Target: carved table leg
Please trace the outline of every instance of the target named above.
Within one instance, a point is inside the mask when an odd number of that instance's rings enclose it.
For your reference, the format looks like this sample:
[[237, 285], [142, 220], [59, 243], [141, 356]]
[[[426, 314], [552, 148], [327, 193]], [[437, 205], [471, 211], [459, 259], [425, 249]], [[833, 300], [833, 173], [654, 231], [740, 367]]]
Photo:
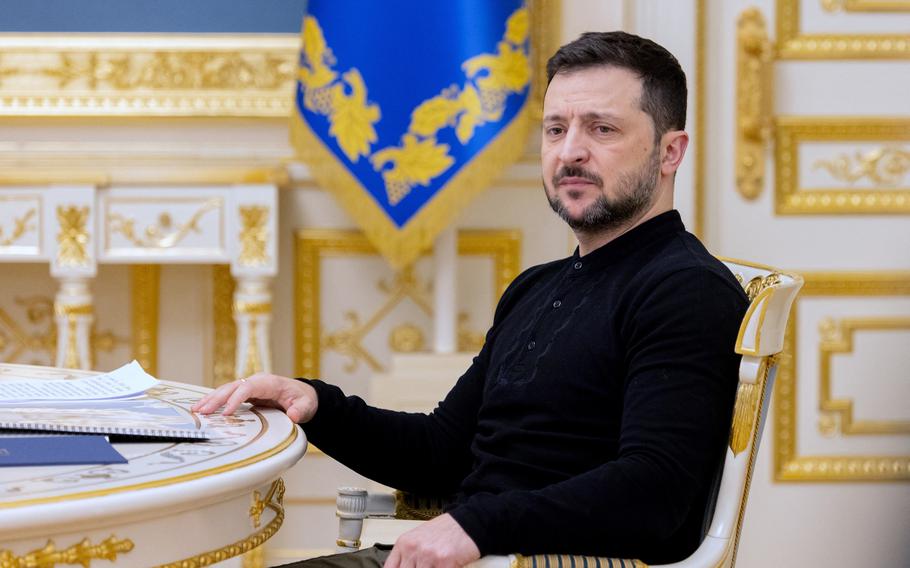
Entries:
[[240, 277], [234, 295], [234, 317], [237, 327], [236, 368], [239, 376], [243, 377], [258, 372], [271, 372], [270, 334], [271, 312], [271, 293], [269, 287], [270, 279], [265, 277], [253, 278]]
[[90, 340], [92, 325], [94, 321], [92, 298], [87, 278], [62, 278], [60, 288], [55, 299], [55, 315], [57, 327], [57, 343], [56, 366], [77, 369], [90, 369], [92, 365]]

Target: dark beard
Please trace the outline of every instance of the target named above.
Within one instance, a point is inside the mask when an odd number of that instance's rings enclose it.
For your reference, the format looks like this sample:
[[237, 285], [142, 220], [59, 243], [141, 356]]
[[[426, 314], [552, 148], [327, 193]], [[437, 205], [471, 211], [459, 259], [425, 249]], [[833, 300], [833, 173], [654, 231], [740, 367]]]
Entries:
[[[622, 177], [616, 183], [618, 197], [611, 201], [606, 195], [601, 195], [585, 209], [581, 218], [572, 218], [564, 204], [558, 197], [547, 195], [550, 206], [573, 230], [585, 233], [595, 233], [612, 231], [625, 225], [645, 211], [650, 204], [656, 188], [659, 169], [659, 152], [656, 148], [642, 169]], [[590, 180], [602, 188], [602, 180], [596, 175], [573, 166], [566, 166], [554, 176], [552, 187], [556, 188], [559, 180], [565, 177], [581, 177]]]

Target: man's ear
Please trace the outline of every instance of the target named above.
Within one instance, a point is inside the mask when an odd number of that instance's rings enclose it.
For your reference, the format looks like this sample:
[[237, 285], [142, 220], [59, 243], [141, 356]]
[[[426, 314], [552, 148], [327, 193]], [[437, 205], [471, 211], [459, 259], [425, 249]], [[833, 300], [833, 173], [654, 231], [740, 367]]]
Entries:
[[689, 139], [688, 134], [684, 131], [678, 130], [676, 131], [667, 131], [661, 138], [661, 151], [662, 157], [660, 166], [661, 168], [661, 174], [666, 176], [671, 175], [680, 167], [688, 145]]

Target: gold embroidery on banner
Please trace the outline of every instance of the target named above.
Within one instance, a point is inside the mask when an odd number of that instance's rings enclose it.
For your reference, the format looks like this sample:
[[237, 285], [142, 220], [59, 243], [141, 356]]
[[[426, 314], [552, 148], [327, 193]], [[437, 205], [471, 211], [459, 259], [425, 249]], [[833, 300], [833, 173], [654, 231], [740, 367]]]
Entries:
[[326, 44], [323, 32], [317, 20], [311, 16], [306, 16], [303, 25], [303, 49], [298, 78], [304, 87], [304, 105], [307, 110], [327, 116], [331, 124], [329, 132], [337, 141], [342, 150], [352, 163], [356, 163], [360, 157], [370, 155], [370, 145], [378, 140], [374, 125], [382, 118], [379, 105], [367, 103], [367, 90], [359, 70], [353, 67], [343, 74], [342, 79], [352, 93], [346, 96], [344, 85], [336, 79], [338, 75], [331, 67], [335, 62], [333, 54]]
[[[775, 128], [775, 210], [780, 215], [848, 213], [853, 214], [910, 214], [910, 188], [893, 186], [864, 189], [842, 189], [836, 188], [804, 189], [799, 187], [800, 167], [800, 146], [805, 142], [896, 142], [910, 140], [910, 120], [902, 118], [818, 117], [777, 117]], [[887, 171], [895, 175], [906, 167], [899, 157], [894, 160], [885, 160]]]
[[837, 455], [809, 456], [799, 455], [797, 445], [797, 376], [799, 303], [803, 299], [815, 296], [844, 297], [910, 296], [910, 272], [895, 272], [889, 273], [860, 272], [856, 273], [804, 273], [805, 284], [795, 301], [792, 314], [786, 331], [783, 350], [779, 360], [779, 369], [774, 392], [773, 436], [774, 440], [774, 473], [776, 481], [895, 481], [910, 480], [910, 455], [877, 456], [873, 455]]
[[57, 259], [59, 266], [82, 266], [88, 263], [87, 247], [89, 240], [87, 225], [89, 210], [89, 206], [67, 206], [59, 205], [56, 211], [59, 225]]
[[845, 435], [896, 434], [910, 434], [910, 421], [892, 420], [854, 420], [854, 402], [848, 398], [833, 398], [832, 393], [832, 360], [834, 354], [849, 354], [854, 352], [853, 337], [857, 331], [879, 331], [910, 330], [910, 318], [903, 318], [847, 318], [838, 322], [828, 317], [819, 322], [821, 341], [819, 345], [820, 361], [819, 394], [819, 407], [822, 412], [830, 414], [822, 416], [831, 420], [822, 423], [830, 435], [836, 429], [839, 417], [840, 432]]
[[159, 566], [158, 568], [195, 568], [207, 566], [247, 553], [261, 546], [276, 533], [283, 523], [285, 516], [283, 502], [285, 487], [283, 480], [279, 478], [275, 481], [268, 492], [275, 496], [264, 505], [275, 513], [274, 518], [259, 531], [244, 539], [216, 550], [203, 553], [195, 556]]
[[241, 248], [237, 263], [246, 266], [260, 266], [268, 263], [268, 256], [266, 251], [269, 235], [267, 224], [269, 219], [269, 207], [252, 205], [239, 207], [241, 226], [239, 237]]
[[5, 549], [0, 549], [0, 566], [14, 568], [29, 568], [33, 567], [52, 568], [57, 565], [72, 565], [79, 564], [87, 568], [96, 559], [102, 559], [114, 562], [118, 555], [130, 552], [134, 547], [133, 541], [129, 539], [120, 539], [113, 535], [94, 546], [87, 537], [77, 544], [59, 551], [53, 540], [48, 540], [46, 545], [42, 548], [31, 551], [22, 556], [16, 556], [12, 551]]
[[910, 58], [910, 37], [905, 34], [874, 34], [856, 35], [834, 34], [803, 34], [800, 27], [801, 0], [777, 0], [776, 6], [777, 32], [777, 57], [781, 59], [903, 59]]
[[36, 226], [28, 223], [36, 216], [37, 210], [31, 207], [24, 215], [13, 220], [14, 225], [12, 230], [8, 236], [4, 236], [4, 228], [0, 226], [0, 247], [5, 247], [13, 244], [28, 232], [35, 230]]
[[445, 89], [437, 96], [424, 101], [413, 110], [408, 131], [402, 137], [400, 146], [387, 147], [374, 153], [370, 158], [374, 168], [382, 173], [386, 188], [388, 202], [394, 206], [418, 185], [427, 186], [437, 177], [449, 169], [456, 160], [449, 154], [450, 146], [436, 142], [437, 133], [444, 128], [454, 128], [456, 137], [465, 146], [473, 137], [476, 128], [490, 122], [500, 122], [508, 95], [519, 93], [530, 83], [531, 74], [528, 53], [526, 46], [529, 34], [530, 16], [527, 8], [520, 8], [509, 17], [502, 40], [497, 44], [497, 54], [481, 54], [465, 61], [462, 66], [468, 79], [462, 88], [452, 87]]
[[742, 13], [738, 21], [737, 44], [737, 118], [736, 155], [735, 160], [737, 189], [744, 198], [751, 200], [759, 196], [765, 184], [765, 153], [771, 130], [773, 90], [772, 81], [773, 47], [768, 37], [764, 19], [758, 8], [750, 8]]
[[855, 159], [851, 159], [848, 155], [842, 154], [833, 160], [818, 160], [813, 164], [814, 168], [827, 170], [834, 179], [852, 184], [864, 178], [868, 178], [876, 186], [899, 184], [910, 169], [910, 151], [895, 147], [883, 147], [863, 153], [855, 152]]
[[166, 212], [162, 212], [158, 217], [157, 223], [149, 224], [141, 234], [136, 233], [136, 219], [126, 217], [118, 213], [108, 213], [109, 230], [114, 233], [120, 233], [134, 245], [145, 248], [172, 248], [181, 242], [190, 232], [201, 233], [199, 222], [206, 213], [219, 209], [222, 205], [222, 198], [213, 198], [204, 202], [200, 208], [183, 224], [175, 225], [172, 216]]

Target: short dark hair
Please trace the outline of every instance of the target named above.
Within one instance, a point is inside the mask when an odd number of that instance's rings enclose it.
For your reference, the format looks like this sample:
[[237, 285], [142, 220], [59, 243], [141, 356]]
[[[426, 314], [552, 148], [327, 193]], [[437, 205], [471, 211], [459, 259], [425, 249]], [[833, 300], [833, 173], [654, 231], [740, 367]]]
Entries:
[[653, 41], [621, 31], [606, 32], [585, 32], [577, 39], [563, 46], [548, 60], [547, 67], [548, 86], [556, 74], [603, 65], [610, 65], [625, 68], [636, 73], [642, 81], [642, 94], [640, 103], [642, 110], [652, 118], [657, 139], [669, 130], [681, 130], [685, 128], [687, 103], [687, 90], [685, 74], [676, 58], [667, 50]]

